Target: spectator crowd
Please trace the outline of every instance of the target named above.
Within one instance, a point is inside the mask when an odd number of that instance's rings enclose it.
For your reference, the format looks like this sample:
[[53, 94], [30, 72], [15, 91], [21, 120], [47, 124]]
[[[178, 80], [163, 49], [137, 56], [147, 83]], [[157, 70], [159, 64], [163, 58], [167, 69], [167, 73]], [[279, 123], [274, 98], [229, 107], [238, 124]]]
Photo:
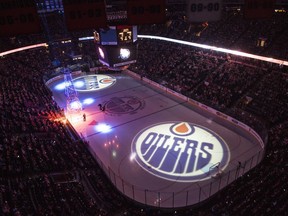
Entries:
[[[151, 40], [138, 40], [138, 60], [136, 64], [131, 65], [129, 69], [182, 94], [230, 115], [254, 128], [264, 138], [268, 134], [265, 157], [260, 164], [202, 204], [175, 210], [154, 208], [135, 203], [119, 193], [108, 179], [97, 162], [89, 151], [85, 142], [76, 136], [70, 126], [63, 121], [63, 112], [53, 99], [53, 95], [43, 81], [43, 76], [49, 76], [53, 64], [46, 48], [35, 49], [0, 57], [0, 215], [102, 215], [134, 215], [190, 215], [206, 216], [235, 215], [285, 215], [288, 210], [288, 202], [286, 194], [288, 189], [287, 161], [288, 145], [288, 71], [287, 67], [199, 49]], [[221, 21], [208, 24], [207, 28], [201, 30], [201, 36], [195, 32], [196, 27], [186, 22], [182, 12], [175, 10], [168, 13], [171, 19], [169, 24], [163, 25], [144, 26], [139, 29], [140, 33], [158, 35], [220, 46], [226, 46], [244, 51], [267, 55], [288, 60], [287, 46], [282, 46], [288, 37], [287, 14], [275, 14], [270, 20], [250, 21], [243, 19], [240, 11], [227, 11]], [[1, 51], [20, 46], [42, 41], [43, 37], [38, 35], [1, 40]], [[267, 46], [259, 47], [255, 44], [260, 37], [267, 38]], [[63, 29], [51, 31], [58, 39], [63, 33]], [[94, 42], [89, 45], [85, 44], [83, 48], [88, 55]], [[54, 23], [52, 17], [50, 21], [52, 30], [62, 23]]]

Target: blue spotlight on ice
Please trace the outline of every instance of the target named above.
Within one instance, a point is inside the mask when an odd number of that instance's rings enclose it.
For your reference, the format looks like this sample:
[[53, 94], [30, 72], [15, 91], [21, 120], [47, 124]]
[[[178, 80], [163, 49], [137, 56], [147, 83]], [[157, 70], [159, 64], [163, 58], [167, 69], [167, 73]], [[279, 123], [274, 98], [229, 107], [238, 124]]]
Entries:
[[54, 89], [59, 91], [64, 90], [66, 86], [65, 87], [65, 82], [63, 82], [59, 84], [54, 87]]
[[83, 104], [88, 105], [92, 104], [92, 102], [93, 104], [95, 100], [92, 98], [88, 98], [83, 100]]
[[102, 124], [98, 124], [96, 127], [96, 130], [99, 132], [106, 133], [110, 133], [108, 132], [112, 131], [112, 129], [110, 125], [104, 123], [100, 123]]
[[74, 110], [81, 110], [81, 106], [82, 107], [80, 102], [78, 101], [74, 101], [70, 103], [70, 107]]
[[79, 80], [80, 81], [73, 82], [75, 88], [81, 88], [86, 84], [84, 82]]

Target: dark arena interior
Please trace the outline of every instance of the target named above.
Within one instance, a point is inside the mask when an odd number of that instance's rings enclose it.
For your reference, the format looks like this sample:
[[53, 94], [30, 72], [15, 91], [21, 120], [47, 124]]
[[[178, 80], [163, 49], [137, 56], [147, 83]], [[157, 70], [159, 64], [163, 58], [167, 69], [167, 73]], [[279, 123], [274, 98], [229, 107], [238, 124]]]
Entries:
[[153, 0], [30, 0], [0, 0], [0, 119], [1, 126], [0, 145], [0, 215], [7, 216], [49, 215], [86, 216], [240, 216], [283, 216], [288, 215], [288, 158], [288, 0], [282, 0]]

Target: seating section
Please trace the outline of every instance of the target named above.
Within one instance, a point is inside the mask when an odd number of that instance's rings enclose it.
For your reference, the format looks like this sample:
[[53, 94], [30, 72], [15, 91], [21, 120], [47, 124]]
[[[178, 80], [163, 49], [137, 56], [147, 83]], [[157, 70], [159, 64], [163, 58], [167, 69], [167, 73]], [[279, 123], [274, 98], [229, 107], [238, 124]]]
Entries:
[[[135, 203], [119, 193], [108, 179], [97, 162], [89, 151], [84, 141], [72, 135], [73, 131], [63, 120], [63, 109], [56, 104], [50, 91], [45, 85], [43, 78], [51, 77], [53, 67], [47, 48], [42, 48], [25, 51], [0, 57], [0, 215], [108, 215], [129, 215], [133, 216], [156, 215], [196, 215], [200, 216], [217, 215], [286, 215], [288, 208], [288, 200], [286, 194], [288, 187], [287, 167], [288, 139], [288, 71], [287, 67], [199, 49], [151, 40], [138, 39], [139, 54], [137, 63], [130, 66], [130, 70], [172, 89], [182, 94], [230, 115], [254, 128], [263, 137], [268, 138], [265, 157], [259, 165], [201, 205], [174, 210], [154, 208]], [[220, 21], [198, 25], [186, 22], [181, 6], [176, 6], [167, 10], [169, 21], [165, 25], [139, 26], [139, 34], [157, 35], [225, 47], [288, 60], [287, 41], [287, 13], [276, 14], [269, 20], [250, 21], [243, 19], [241, 12], [226, 11]], [[0, 40], [1, 51], [45, 41], [41, 34]], [[59, 14], [54, 14], [46, 20], [54, 40], [68, 34], [64, 29], [56, 29], [64, 23]], [[93, 49], [94, 43], [85, 42], [80, 51], [87, 56], [95, 56]], [[260, 37], [266, 39], [266, 45], [262, 47], [257, 46], [257, 41]], [[74, 36], [87, 36], [87, 32], [77, 32]], [[58, 22], [53, 22], [54, 18], [60, 16]]]

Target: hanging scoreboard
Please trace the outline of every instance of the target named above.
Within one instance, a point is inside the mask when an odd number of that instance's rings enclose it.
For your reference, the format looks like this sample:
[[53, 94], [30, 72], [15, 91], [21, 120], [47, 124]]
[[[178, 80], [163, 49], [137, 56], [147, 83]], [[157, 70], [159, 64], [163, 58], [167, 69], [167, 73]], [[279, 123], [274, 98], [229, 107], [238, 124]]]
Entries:
[[106, 45], [125, 45], [136, 42], [137, 40], [137, 26], [125, 25], [121, 25], [117, 26], [110, 26], [105, 28], [101, 28], [97, 31], [94, 31], [94, 40], [97, 44]]
[[118, 45], [123, 45], [136, 42], [137, 40], [137, 26], [121, 25], [117, 26], [116, 25], [117, 35], [117, 39]]
[[118, 44], [123, 44], [132, 43], [133, 41], [133, 30], [132, 26], [117, 26], [117, 38]]
[[94, 32], [94, 41], [96, 45], [96, 52], [101, 63], [109, 67], [117, 68], [131, 64], [137, 62], [137, 44], [135, 43], [137, 40], [137, 26], [127, 25], [119, 25], [115, 26], [110, 26], [105, 28], [101, 28]]
[[136, 44], [129, 44], [131, 45], [115, 46], [106, 46], [96, 45], [96, 51], [100, 62], [105, 65], [110, 67], [114, 67], [115, 68], [120, 67], [134, 63], [137, 61], [137, 48]]

